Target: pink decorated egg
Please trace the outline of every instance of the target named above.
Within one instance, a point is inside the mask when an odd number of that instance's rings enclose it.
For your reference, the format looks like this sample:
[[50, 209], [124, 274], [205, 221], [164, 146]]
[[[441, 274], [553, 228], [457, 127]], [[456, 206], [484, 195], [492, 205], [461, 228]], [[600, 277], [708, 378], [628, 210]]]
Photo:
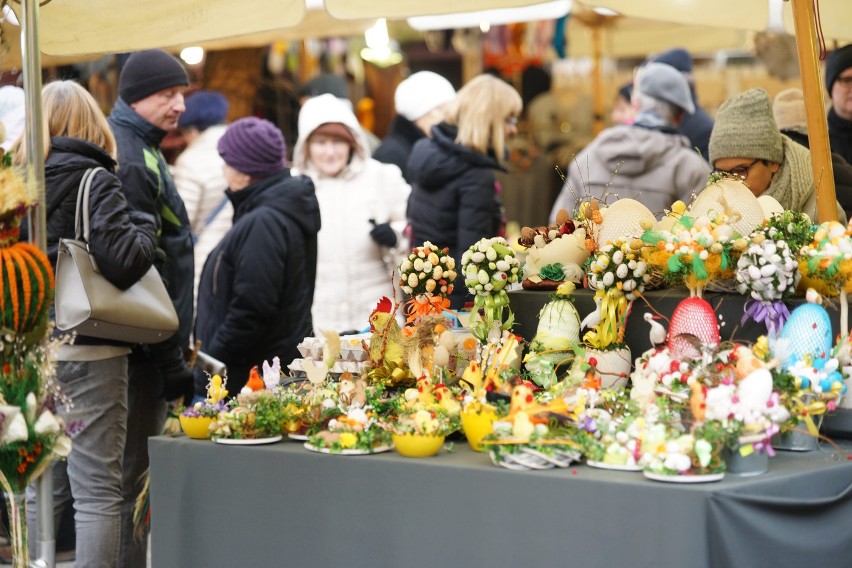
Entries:
[[702, 344], [715, 347], [720, 341], [719, 327], [715, 312], [710, 304], [702, 298], [693, 297], [681, 301], [675, 309], [671, 319], [668, 337], [668, 345], [673, 357], [678, 360], [682, 360], [698, 356], [700, 352], [688, 336], [693, 336]]

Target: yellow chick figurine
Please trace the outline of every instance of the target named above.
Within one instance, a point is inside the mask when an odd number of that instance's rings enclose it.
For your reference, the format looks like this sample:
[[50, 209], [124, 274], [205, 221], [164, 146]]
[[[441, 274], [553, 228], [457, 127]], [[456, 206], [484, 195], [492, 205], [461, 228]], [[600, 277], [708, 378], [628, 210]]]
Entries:
[[445, 409], [450, 417], [456, 417], [460, 415], [461, 409], [461, 403], [454, 398], [453, 394], [445, 384], [439, 383], [433, 388], [433, 394], [438, 404], [441, 408]]
[[215, 374], [210, 379], [210, 381], [207, 387], [207, 402], [214, 406], [216, 404], [227, 396], [229, 391], [225, 388], [226, 383], [219, 374]]

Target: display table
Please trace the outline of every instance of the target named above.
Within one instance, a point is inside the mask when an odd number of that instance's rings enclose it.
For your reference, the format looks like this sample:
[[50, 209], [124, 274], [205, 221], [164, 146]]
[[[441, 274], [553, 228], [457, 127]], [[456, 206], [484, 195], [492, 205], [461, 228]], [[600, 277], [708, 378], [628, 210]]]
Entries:
[[468, 567], [574, 566], [608, 568], [621, 566], [669, 568], [784, 566], [852, 566], [852, 462], [829, 447], [809, 453], [780, 453], [771, 460], [768, 474], [747, 478], [727, 477], [720, 482], [705, 484], [670, 484], [646, 480], [641, 474], [598, 470], [582, 465], [564, 470], [513, 472], [493, 466], [486, 455], [473, 453], [463, 441], [452, 455], [444, 451], [435, 458], [405, 459], [394, 452], [356, 457], [315, 454], [289, 441], [266, 446], [224, 446], [180, 436], [151, 438], [152, 565], [158, 568], [215, 567]]

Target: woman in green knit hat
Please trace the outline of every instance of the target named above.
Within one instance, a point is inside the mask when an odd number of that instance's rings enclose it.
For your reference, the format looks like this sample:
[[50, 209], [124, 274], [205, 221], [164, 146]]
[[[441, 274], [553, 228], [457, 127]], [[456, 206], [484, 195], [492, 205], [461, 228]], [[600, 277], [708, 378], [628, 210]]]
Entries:
[[[709, 157], [715, 171], [724, 172], [740, 176], [755, 196], [767, 195], [774, 198], [786, 209], [805, 212], [812, 220], [817, 221], [816, 196], [809, 149], [797, 144], [779, 131], [773, 115], [771, 98], [763, 88], [752, 88], [725, 101], [717, 112], [709, 146]], [[838, 219], [846, 224], [846, 215], [838, 203], [837, 207]]]

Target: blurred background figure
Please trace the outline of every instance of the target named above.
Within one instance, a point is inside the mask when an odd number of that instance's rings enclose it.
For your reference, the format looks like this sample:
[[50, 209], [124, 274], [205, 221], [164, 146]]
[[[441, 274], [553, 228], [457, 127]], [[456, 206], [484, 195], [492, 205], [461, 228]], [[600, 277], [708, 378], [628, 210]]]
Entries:
[[[692, 193], [704, 187], [710, 167], [689, 145], [688, 139], [676, 131], [683, 117], [695, 111], [687, 80], [670, 65], [650, 62], [639, 70], [632, 97], [637, 113], [631, 125], [617, 125], [604, 130], [568, 164], [567, 181], [555, 203], [549, 218], [554, 220], [559, 209], [574, 211], [581, 196], [590, 196], [610, 202], [616, 197], [639, 199], [658, 216], [676, 200], [690, 201]], [[607, 200], [604, 193], [615, 195]]]
[[[809, 147], [805, 104], [802, 90], [797, 88], [790, 88], [778, 93], [773, 100], [773, 113], [777, 126], [781, 132], [795, 142], [807, 148]], [[852, 166], [837, 153], [831, 152], [832, 166], [837, 200], [846, 213], [848, 218], [852, 217]]]
[[[783, 208], [807, 213], [813, 221], [817, 221], [815, 189], [809, 150], [793, 141], [780, 132], [773, 116], [772, 103], [767, 92], [761, 88], [753, 88], [732, 97], [723, 103], [717, 112], [709, 149], [711, 162], [715, 171], [724, 172], [741, 177], [755, 196], [767, 195], [776, 199]], [[845, 224], [846, 215], [838, 203], [838, 218]]]
[[380, 163], [371, 157], [365, 134], [351, 110], [333, 95], [325, 94], [311, 98], [304, 103], [299, 116], [299, 136], [294, 150], [293, 173], [307, 175], [313, 180], [323, 222], [318, 237], [318, 258], [312, 315], [315, 330], [328, 329], [342, 333], [357, 332], [367, 327], [369, 315], [381, 296], [393, 297], [391, 275], [399, 257], [408, 247], [401, 234], [406, 224], [405, 209], [410, 189], [397, 166]]
[[[502, 230], [502, 207], [495, 186], [495, 170], [505, 170], [502, 164], [506, 156], [506, 139], [517, 134], [517, 122], [522, 109], [522, 100], [519, 93], [508, 83], [492, 75], [484, 74], [474, 78], [459, 90], [456, 99], [449, 108], [445, 121], [432, 127], [432, 137], [417, 141], [408, 163], [408, 172], [412, 181], [412, 190], [408, 206], [412, 243], [416, 245], [429, 241], [441, 248], [446, 246], [459, 267], [462, 254], [480, 238], [497, 236]], [[451, 300], [453, 309], [461, 309], [470, 296], [460, 279], [456, 284]]]
[[228, 99], [222, 94], [215, 91], [202, 90], [193, 93], [185, 99], [186, 110], [179, 118], [178, 127], [187, 143], [186, 149], [177, 157], [173, 171], [173, 176], [177, 190], [184, 202], [190, 222], [194, 245], [194, 297], [197, 303], [198, 285], [204, 264], [209, 254], [232, 225], [233, 207], [225, 192], [227, 185], [222, 169], [224, 163], [217, 150], [217, 144], [227, 129]]
[[708, 148], [710, 136], [713, 128], [713, 120], [707, 112], [699, 105], [695, 88], [695, 83], [693, 75], [693, 61], [689, 52], [682, 48], [675, 48], [653, 57], [652, 61], [669, 64], [682, 74], [688, 83], [695, 111], [685, 116], [678, 128], [679, 132], [689, 138], [691, 147], [699, 150], [703, 159], [708, 160]]
[[395, 90], [394, 101], [396, 116], [391, 125], [389, 133], [373, 155], [376, 160], [398, 166], [407, 180], [406, 165], [414, 144], [420, 139], [431, 135], [431, 127], [442, 121], [447, 105], [455, 99], [456, 93], [451, 83], [442, 76], [430, 71], [422, 71], [413, 74], [401, 82]]
[[0, 145], [4, 151], [8, 152], [17, 139], [23, 134], [25, 125], [25, 94], [22, 88], [10, 85], [0, 87], [0, 122], [5, 128], [5, 138]]
[[626, 83], [619, 88], [616, 94], [611, 115], [611, 119], [614, 124], [619, 124], [628, 125], [632, 124], [635, 118], [635, 111], [631, 101], [633, 87], [632, 83]]
[[839, 154], [848, 162], [852, 163], [852, 43], [832, 52], [826, 63], [826, 87], [831, 99], [832, 105], [827, 118], [831, 149]]

